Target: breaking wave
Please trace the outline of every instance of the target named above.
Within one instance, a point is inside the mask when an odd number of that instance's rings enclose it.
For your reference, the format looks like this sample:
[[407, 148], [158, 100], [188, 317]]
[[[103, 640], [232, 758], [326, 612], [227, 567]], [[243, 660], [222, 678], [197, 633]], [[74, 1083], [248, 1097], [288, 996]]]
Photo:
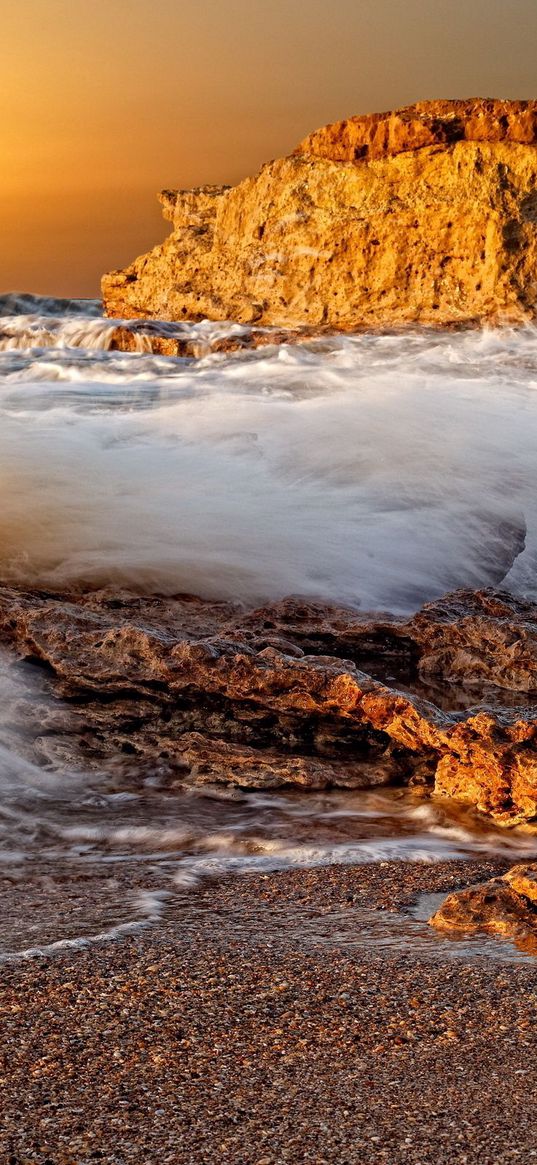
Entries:
[[[142, 591], [189, 592], [256, 603], [294, 593], [404, 613], [454, 587], [504, 584], [529, 596], [536, 596], [537, 512], [534, 453], [537, 446], [537, 332], [534, 328], [454, 334], [422, 333], [327, 337], [297, 346], [277, 344], [259, 350], [208, 355], [199, 361], [109, 350], [110, 335], [117, 322], [103, 319], [93, 301], [55, 301], [20, 295], [4, 297], [0, 330], [0, 471], [0, 578], [49, 586], [125, 584]], [[203, 336], [210, 350], [211, 338], [249, 332], [236, 324], [151, 324], [163, 332]]]
[[94, 317], [101, 315], [101, 304], [99, 300], [93, 299], [59, 298], [20, 292], [0, 294], [0, 317], [23, 316], [49, 316], [56, 317], [76, 315], [81, 315]]

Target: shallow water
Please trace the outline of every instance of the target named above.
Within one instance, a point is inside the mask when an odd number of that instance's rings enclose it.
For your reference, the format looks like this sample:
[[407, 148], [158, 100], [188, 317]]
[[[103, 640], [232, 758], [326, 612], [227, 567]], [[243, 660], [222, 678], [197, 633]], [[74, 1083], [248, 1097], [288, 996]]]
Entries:
[[[0, 299], [0, 580], [54, 587], [125, 583], [142, 591], [187, 592], [254, 603], [297, 593], [403, 614], [454, 587], [501, 585], [537, 598], [537, 494], [534, 487], [537, 434], [537, 330], [337, 337], [192, 360], [155, 357], [145, 350], [130, 355], [107, 350], [116, 321], [102, 320], [97, 303], [10, 296]], [[0, 953], [117, 935], [157, 921], [172, 896], [208, 876], [337, 862], [434, 861], [471, 855], [537, 856], [537, 844], [526, 834], [483, 827], [469, 814], [405, 791], [249, 794], [227, 789], [165, 792], [155, 778], [111, 777], [37, 769], [30, 763], [17, 708], [37, 690], [38, 678], [0, 660], [0, 862], [5, 908]], [[166, 330], [203, 339], [246, 332], [235, 324], [165, 325]], [[145, 897], [127, 887], [126, 871], [135, 869], [147, 883]], [[34, 912], [21, 911], [21, 892], [36, 889]], [[461, 709], [473, 699], [461, 693]]]
[[[187, 784], [170, 790], [157, 764], [139, 770], [121, 759], [107, 771], [66, 771], [57, 752], [45, 767], [31, 761], [35, 748], [62, 729], [64, 707], [49, 691], [47, 674], [42, 669], [0, 653], [0, 887], [2, 895], [0, 957], [29, 956], [118, 939], [172, 918], [180, 931], [184, 924], [184, 897], [196, 899], [196, 888], [208, 879], [324, 865], [399, 862], [436, 863], [453, 859], [497, 857], [512, 861], [537, 857], [537, 838], [521, 829], [502, 830], [478, 819], [471, 811], [440, 799], [426, 799], [419, 790], [246, 791], [223, 784], [196, 789]], [[432, 944], [426, 927], [405, 916], [384, 924], [375, 913], [363, 911], [354, 918], [315, 920], [315, 913], [280, 920], [282, 933], [296, 932], [297, 942], [319, 941], [418, 949], [432, 956], [451, 944], [437, 936]], [[267, 917], [259, 922], [278, 933], [278, 921]], [[467, 951], [486, 949], [472, 944]], [[456, 948], [456, 957], [468, 948]]]

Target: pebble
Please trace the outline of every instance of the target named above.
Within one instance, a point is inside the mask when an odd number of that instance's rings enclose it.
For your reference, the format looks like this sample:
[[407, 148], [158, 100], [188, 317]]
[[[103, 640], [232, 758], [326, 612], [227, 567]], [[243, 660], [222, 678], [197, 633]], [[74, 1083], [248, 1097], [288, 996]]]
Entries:
[[[535, 1044], [537, 962], [508, 963], [480, 957], [455, 958], [445, 939], [433, 940], [430, 953], [346, 944], [341, 937], [341, 904], [351, 892], [359, 903], [400, 909], [420, 891], [446, 890], [498, 872], [498, 862], [461, 862], [435, 866], [401, 863], [285, 872], [208, 884], [184, 896], [180, 908], [151, 931], [110, 944], [3, 966], [0, 998], [1, 1165], [95, 1165], [150, 1165], [157, 1160], [172, 1165], [381, 1165], [499, 1165], [535, 1157], [533, 1100], [537, 1087]], [[323, 917], [322, 940], [299, 927], [300, 914]]]

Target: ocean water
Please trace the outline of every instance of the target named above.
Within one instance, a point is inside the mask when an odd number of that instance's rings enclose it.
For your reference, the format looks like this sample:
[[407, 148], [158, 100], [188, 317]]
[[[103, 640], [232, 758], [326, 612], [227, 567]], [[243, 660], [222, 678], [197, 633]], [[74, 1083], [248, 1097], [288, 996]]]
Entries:
[[[99, 317], [97, 304], [35, 302], [7, 296], [0, 311], [17, 310], [0, 318], [0, 577], [46, 585], [125, 583], [140, 590], [189, 591], [208, 597], [234, 597], [251, 604], [297, 592], [375, 609], [406, 612], [456, 586], [506, 585], [518, 593], [536, 595], [537, 533], [535, 454], [537, 435], [537, 330], [340, 337], [189, 360], [107, 350], [115, 323]], [[206, 323], [176, 327], [206, 340], [237, 326]]]
[[[233, 323], [162, 325], [167, 334], [189, 336], [207, 351], [200, 360], [153, 356], [141, 335], [135, 354], [109, 350], [115, 322], [102, 318], [98, 302], [11, 295], [0, 297], [0, 581], [48, 587], [126, 585], [140, 592], [187, 592], [255, 604], [294, 593], [404, 614], [453, 587], [504, 586], [521, 595], [537, 598], [537, 329], [340, 336], [224, 354], [211, 352], [213, 340], [249, 332]], [[41, 681], [29, 668], [20, 669], [7, 655], [0, 660], [0, 861], [5, 907], [0, 954], [122, 934], [157, 921], [176, 892], [208, 876], [334, 861], [437, 860], [474, 854], [537, 855], [531, 836], [482, 826], [470, 815], [402, 791], [251, 794], [225, 788], [165, 794], [149, 781], [113, 785], [104, 776], [36, 769], [13, 741], [18, 707]], [[42, 888], [42, 914], [22, 919], [16, 903], [29, 881]], [[139, 888], [129, 899], [128, 876]], [[140, 897], [140, 869], [148, 884]]]

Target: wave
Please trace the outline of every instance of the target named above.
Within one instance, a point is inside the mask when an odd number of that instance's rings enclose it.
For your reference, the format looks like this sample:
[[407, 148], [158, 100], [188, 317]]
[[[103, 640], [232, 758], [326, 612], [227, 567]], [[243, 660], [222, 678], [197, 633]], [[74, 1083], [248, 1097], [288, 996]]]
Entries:
[[105, 351], [98, 336], [115, 321], [60, 318], [64, 341], [71, 328], [90, 329], [95, 342], [75, 351], [69, 346], [0, 354], [0, 579], [52, 587], [119, 585], [167, 594], [188, 591], [210, 598], [233, 598], [251, 604], [295, 593], [405, 614], [449, 589], [501, 584], [537, 598], [537, 497], [535, 493], [535, 450], [537, 442], [537, 332], [533, 329], [489, 333], [340, 337], [297, 347], [285, 346], [194, 361]]
[[34, 315], [59, 317], [69, 315], [97, 316], [102, 313], [101, 300], [93, 299], [60, 298], [20, 292], [0, 293], [0, 316]]
[[[54, 349], [56, 358], [64, 351], [83, 350], [89, 353], [107, 352], [118, 347], [118, 325], [123, 334], [129, 333], [131, 351], [137, 354], [152, 353], [154, 336], [160, 340], [177, 339], [187, 344], [198, 356], [210, 354], [213, 346], [223, 339], [229, 340], [245, 337], [252, 329], [229, 321], [215, 322], [211, 321], [185, 322], [121, 320], [105, 318], [101, 315], [99, 301], [70, 301], [77, 309], [66, 313], [52, 310], [65, 301], [51, 301], [51, 310], [47, 312], [26, 310], [32, 307], [18, 296], [16, 302], [21, 311], [2, 313], [0, 297], [0, 352], [2, 356], [2, 372], [16, 371], [20, 365], [8, 353], [32, 353], [38, 358], [40, 349]], [[84, 304], [93, 305], [96, 310], [90, 312], [84, 310]]]

